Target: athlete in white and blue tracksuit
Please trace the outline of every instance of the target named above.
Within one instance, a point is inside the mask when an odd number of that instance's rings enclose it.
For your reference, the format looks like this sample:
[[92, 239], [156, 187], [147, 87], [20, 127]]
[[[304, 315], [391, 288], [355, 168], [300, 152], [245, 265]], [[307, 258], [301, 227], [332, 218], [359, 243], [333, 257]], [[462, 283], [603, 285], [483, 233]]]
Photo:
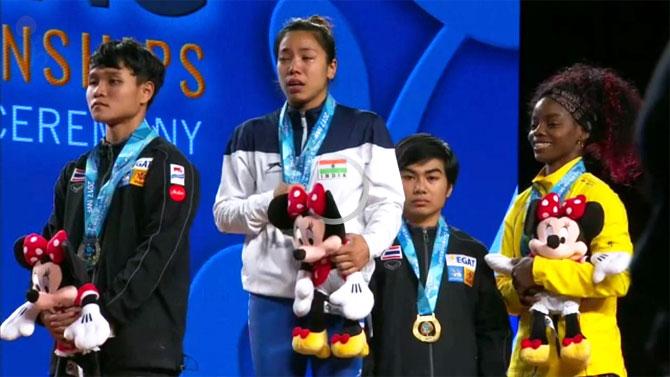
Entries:
[[[306, 367], [306, 357], [294, 353], [291, 347], [291, 330], [296, 324], [292, 309], [296, 275], [300, 264], [292, 256], [293, 247], [292, 240], [268, 222], [267, 210], [275, 189], [282, 180], [282, 159], [280, 153], [278, 126], [280, 109], [263, 117], [252, 119], [237, 127], [228, 145], [223, 159], [222, 178], [213, 209], [216, 225], [221, 232], [245, 234], [242, 276], [243, 288], [250, 293], [249, 312], [250, 343], [257, 375], [302, 375]], [[351, 108], [338, 104], [325, 138], [317, 152], [308, 188], [318, 182], [331, 192], [343, 217], [354, 214], [345, 224], [347, 233], [358, 233], [365, 239], [370, 251], [370, 260], [362, 270], [368, 280], [374, 269], [374, 261], [392, 242], [400, 227], [404, 196], [392, 142], [383, 120], [376, 114]], [[361, 359], [314, 359], [312, 363], [313, 375], [355, 375], [361, 367]], [[301, 114], [289, 106], [287, 113], [293, 127], [295, 154], [300, 155], [302, 133], [312, 130], [324, 104]]]

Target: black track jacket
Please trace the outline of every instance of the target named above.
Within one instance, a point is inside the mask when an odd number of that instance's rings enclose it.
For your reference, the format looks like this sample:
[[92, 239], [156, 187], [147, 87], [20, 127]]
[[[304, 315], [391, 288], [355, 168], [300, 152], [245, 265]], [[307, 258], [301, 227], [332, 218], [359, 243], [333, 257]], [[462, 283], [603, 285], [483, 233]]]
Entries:
[[[199, 199], [199, 179], [195, 169], [176, 147], [158, 136], [148, 144], [140, 154], [131, 175], [122, 180], [116, 188], [100, 237], [101, 251], [95, 268], [93, 281], [99, 290], [101, 312], [110, 323], [115, 337], [107, 339], [98, 356], [103, 375], [118, 370], [140, 370], [153, 369], [169, 371], [181, 371], [183, 358], [182, 341], [184, 336], [189, 288], [189, 232]], [[46, 237], [50, 237], [61, 228], [67, 230], [72, 250], [78, 250], [84, 233], [83, 195], [84, 191], [82, 175], [85, 170], [88, 153], [99, 153], [99, 182], [108, 181], [112, 166], [123, 145], [100, 145], [65, 166], [55, 186], [54, 210], [44, 231]], [[149, 162], [148, 170], [136, 172]]]
[[[381, 376], [450, 376], [505, 375], [509, 355], [510, 331], [508, 318], [502, 298], [496, 286], [493, 273], [484, 260], [487, 250], [483, 245], [462, 231], [449, 226], [450, 234], [446, 259], [453, 258], [445, 267], [441, 282], [435, 313], [442, 327], [442, 334], [438, 341], [431, 344], [421, 342], [412, 335], [412, 326], [417, 316], [417, 279], [403, 252], [402, 256], [395, 255], [396, 259], [378, 258], [371, 284], [376, 300], [372, 315], [373, 331], [371, 341], [371, 354], [366, 360], [366, 373]], [[424, 285], [436, 235], [436, 228], [410, 228]], [[459, 261], [477, 262], [473, 276], [466, 277], [463, 269], [455, 265], [457, 256]], [[394, 245], [400, 245], [396, 238]]]

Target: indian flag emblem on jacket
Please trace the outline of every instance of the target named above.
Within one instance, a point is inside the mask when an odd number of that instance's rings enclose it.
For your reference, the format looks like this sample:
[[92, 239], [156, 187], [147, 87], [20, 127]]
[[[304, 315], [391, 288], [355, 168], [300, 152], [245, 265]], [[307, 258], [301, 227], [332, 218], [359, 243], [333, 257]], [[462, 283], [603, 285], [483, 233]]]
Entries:
[[338, 178], [345, 178], [347, 174], [347, 159], [332, 159], [330, 160], [322, 160], [318, 162], [318, 177], [320, 180]]

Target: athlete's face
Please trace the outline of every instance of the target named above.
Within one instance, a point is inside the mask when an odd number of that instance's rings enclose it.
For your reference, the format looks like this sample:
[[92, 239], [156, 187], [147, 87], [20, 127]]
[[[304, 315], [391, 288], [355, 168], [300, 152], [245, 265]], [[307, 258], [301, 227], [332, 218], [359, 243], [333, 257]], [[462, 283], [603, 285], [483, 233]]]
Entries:
[[550, 98], [544, 97], [535, 105], [532, 116], [531, 125], [528, 137], [536, 160], [545, 164], [548, 173], [555, 171], [569, 161], [581, 155], [583, 146], [589, 135], [576, 121], [570, 113], [558, 103]]
[[318, 106], [326, 99], [329, 81], [335, 77], [337, 65], [335, 59], [328, 62], [327, 53], [317, 41], [312, 33], [307, 31], [293, 31], [286, 33], [278, 47], [277, 72], [280, 85], [290, 105], [300, 110], [308, 110]]
[[134, 118], [145, 109], [154, 92], [154, 86], [152, 82], [138, 83], [135, 75], [127, 68], [121, 64], [121, 68], [99, 67], [93, 68], [89, 73], [89, 80], [86, 95], [87, 103], [92, 116], [97, 122], [105, 123], [111, 127], [115, 125]]
[[448, 180], [446, 174], [443, 161], [437, 158], [433, 158], [426, 161], [409, 165], [401, 170], [401, 175], [405, 197], [404, 212], [403, 214], [405, 218], [415, 225], [428, 226], [432, 226], [436, 225], [447, 199], [451, 194], [453, 186]]

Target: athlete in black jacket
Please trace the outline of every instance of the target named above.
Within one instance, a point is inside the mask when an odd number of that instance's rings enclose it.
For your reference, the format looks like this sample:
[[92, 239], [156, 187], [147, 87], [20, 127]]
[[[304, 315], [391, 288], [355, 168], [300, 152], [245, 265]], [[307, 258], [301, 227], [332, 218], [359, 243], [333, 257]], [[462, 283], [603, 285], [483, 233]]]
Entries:
[[[441, 327], [439, 336], [428, 336], [432, 341], [420, 340], [413, 330], [417, 315], [418, 280], [407, 256], [415, 255], [421, 284], [428, 289], [426, 281], [431, 264], [441, 216], [441, 210], [452, 191], [458, 173], [458, 163], [450, 148], [440, 140], [428, 135], [416, 135], [402, 141], [396, 149], [406, 197], [404, 215], [407, 242], [399, 242], [403, 232], [391, 247], [378, 259], [371, 286], [376, 297], [372, 318], [371, 356], [366, 360], [366, 373], [381, 376], [455, 376], [504, 375], [507, 367], [511, 332], [504, 304], [496, 286], [493, 273], [484, 260], [487, 250], [482, 244], [460, 230], [449, 226], [446, 255], [438, 259], [443, 268], [437, 299], [432, 313]], [[413, 246], [415, 253], [407, 252]]]
[[[196, 170], [175, 146], [154, 134], [144, 119], [146, 108], [163, 81], [164, 68], [158, 59], [134, 41], [126, 40], [104, 43], [92, 57], [87, 100], [94, 119], [107, 125], [106, 138], [91, 151], [65, 166], [55, 187], [54, 209], [44, 232], [47, 238], [60, 229], [68, 231], [72, 250], [88, 263], [90, 277], [99, 290], [101, 312], [110, 323], [114, 336], [106, 341], [99, 352], [75, 358], [87, 374], [118, 375], [179, 375], [183, 365], [182, 342], [185, 328], [187, 300], [189, 288], [189, 231], [199, 199], [199, 184]], [[107, 182], [114, 184], [109, 205], [97, 238], [98, 246], [93, 257], [87, 256], [82, 247], [86, 235], [85, 218], [86, 198], [89, 182], [95, 182], [95, 191], [100, 194]], [[64, 327], [62, 314], [48, 313], [41, 318], [54, 337], [60, 338]], [[118, 174], [115, 164], [122, 160], [138, 139], [138, 132], [144, 132], [146, 142], [136, 149], [128, 169]], [[68, 360], [57, 360], [55, 373], [63, 374]], [[87, 165], [89, 155], [97, 168], [97, 174], [91, 175]]]

